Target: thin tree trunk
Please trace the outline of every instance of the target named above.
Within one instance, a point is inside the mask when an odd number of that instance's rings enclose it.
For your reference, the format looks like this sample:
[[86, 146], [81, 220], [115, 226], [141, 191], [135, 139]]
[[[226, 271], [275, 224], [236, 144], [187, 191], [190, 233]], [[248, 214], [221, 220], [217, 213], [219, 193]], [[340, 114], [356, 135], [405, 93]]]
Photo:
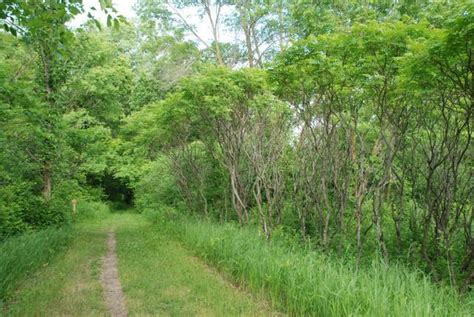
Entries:
[[51, 198], [52, 190], [52, 177], [51, 164], [47, 161], [43, 167], [42, 177], [43, 179], [43, 185], [42, 194], [45, 200], [49, 200]]
[[[46, 99], [50, 106], [50, 111], [54, 106], [52, 98], [53, 89], [51, 85], [50, 68], [50, 55], [49, 57], [42, 46], [40, 52], [43, 69], [44, 81]], [[42, 194], [45, 200], [50, 200], [52, 193], [52, 165], [50, 160], [46, 159], [43, 166], [42, 171], [43, 185]], [[48, 125], [47, 129], [51, 132], [51, 127], [52, 126]]]

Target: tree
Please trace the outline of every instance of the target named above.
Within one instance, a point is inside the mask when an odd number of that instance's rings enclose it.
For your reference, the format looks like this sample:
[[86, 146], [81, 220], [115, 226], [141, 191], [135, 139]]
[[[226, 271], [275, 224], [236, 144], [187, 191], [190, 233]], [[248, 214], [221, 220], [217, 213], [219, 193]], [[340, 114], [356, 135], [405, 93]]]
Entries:
[[[43, 187], [42, 191], [43, 197], [47, 200], [51, 198], [53, 173], [54, 168], [53, 163], [57, 158], [54, 149], [58, 131], [55, 126], [58, 116], [61, 112], [56, 103], [57, 93], [66, 76], [62, 67], [70, 55], [69, 46], [74, 40], [74, 34], [66, 27], [66, 23], [79, 13], [83, 12], [82, 0], [72, 0], [70, 1], [4, 1], [0, 6], [1, 17], [5, 29], [14, 35], [20, 36], [37, 54], [41, 65], [39, 71], [38, 77], [44, 89], [43, 94], [43, 99], [48, 105], [48, 114], [43, 126], [50, 148], [46, 150], [42, 159], [43, 169], [42, 173], [43, 181]], [[100, 1], [101, 8], [107, 15], [108, 24], [118, 25], [125, 18], [113, 15], [115, 11], [110, 1], [106, 1]]]
[[271, 1], [256, 1], [236, 0], [230, 2], [235, 8], [234, 16], [228, 22], [233, 29], [240, 29], [244, 36], [244, 46], [246, 49], [248, 66], [251, 67], [257, 66], [261, 67], [265, 61], [270, 60], [278, 50], [282, 51], [286, 48], [288, 41], [288, 2], [283, 0]]

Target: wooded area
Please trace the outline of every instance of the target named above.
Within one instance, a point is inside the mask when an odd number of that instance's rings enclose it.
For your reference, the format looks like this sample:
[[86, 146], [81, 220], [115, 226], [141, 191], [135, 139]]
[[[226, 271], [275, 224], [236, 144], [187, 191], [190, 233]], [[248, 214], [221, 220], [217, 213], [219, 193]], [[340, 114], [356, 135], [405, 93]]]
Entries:
[[[71, 199], [82, 201], [110, 200], [124, 204], [135, 204], [140, 211], [174, 209], [187, 216], [195, 215], [220, 222], [237, 222], [242, 226], [258, 226], [267, 240], [276, 232], [285, 232], [311, 244], [319, 252], [356, 259], [358, 266], [377, 258], [387, 263], [402, 263], [430, 274], [434, 281], [449, 284], [464, 293], [471, 291], [474, 283], [474, 208], [472, 128], [474, 116], [474, 3], [470, 1], [393, 1], [239, 0], [137, 0], [135, 21], [127, 21], [105, 0], [95, 10], [107, 15], [106, 26], [94, 18], [75, 30], [67, 23], [85, 11], [82, 0], [54, 1], [1, 1], [0, 16], [4, 29], [0, 34], [0, 239], [33, 230], [71, 222]], [[198, 32], [195, 22], [208, 25], [213, 37], [210, 41]], [[224, 29], [238, 34], [232, 42], [220, 39]], [[195, 18], [190, 20], [185, 14], [195, 9]]]

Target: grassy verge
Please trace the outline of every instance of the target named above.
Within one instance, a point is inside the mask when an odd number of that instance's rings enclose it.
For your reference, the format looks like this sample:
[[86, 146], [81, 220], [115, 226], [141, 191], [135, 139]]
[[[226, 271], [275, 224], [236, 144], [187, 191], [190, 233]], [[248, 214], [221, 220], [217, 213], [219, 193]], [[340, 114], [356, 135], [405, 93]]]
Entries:
[[30, 275], [36, 270], [46, 265], [55, 255], [66, 247], [71, 240], [72, 228], [64, 228], [60, 229], [52, 228], [45, 230], [26, 234], [8, 239], [0, 245], [0, 309], [5, 301], [21, 280]]
[[100, 266], [100, 257], [105, 253], [105, 234], [93, 228], [101, 224], [108, 211], [103, 204], [85, 204], [81, 205], [80, 222], [73, 227], [67, 227], [60, 229], [50, 229], [13, 238], [4, 243], [0, 248], [0, 290], [4, 296], [4, 307], [0, 310], [0, 314], [17, 316], [60, 315], [90, 315], [105, 314], [105, 309], [102, 303], [102, 294], [98, 277]]
[[152, 225], [141, 216], [124, 214], [119, 218], [122, 224], [116, 231], [120, 276], [123, 290], [126, 296], [130, 315], [135, 316], [269, 316], [273, 314], [270, 306], [263, 300], [240, 290], [236, 288], [215, 271], [208, 267], [159, 228]]
[[106, 311], [102, 297], [102, 288], [99, 280], [101, 264], [101, 258], [106, 251], [104, 242], [106, 237], [105, 233], [95, 232], [77, 231], [69, 248], [61, 258], [46, 267], [21, 283], [18, 290], [8, 304], [8, 315], [19, 316], [89, 316], [106, 315]]
[[294, 243], [276, 239], [269, 244], [259, 236], [257, 231], [250, 228], [243, 229], [230, 225], [221, 225], [191, 220], [180, 220], [165, 224], [185, 246], [207, 261], [234, 277], [236, 281], [242, 283], [257, 292], [265, 291], [273, 302], [278, 303], [281, 310], [293, 315], [338, 316], [470, 316], [474, 310], [473, 297], [461, 299], [456, 293], [448, 288], [436, 286], [423, 276], [399, 266], [388, 266], [374, 262], [371, 267], [357, 269], [354, 265], [343, 263], [338, 259], [328, 258]]

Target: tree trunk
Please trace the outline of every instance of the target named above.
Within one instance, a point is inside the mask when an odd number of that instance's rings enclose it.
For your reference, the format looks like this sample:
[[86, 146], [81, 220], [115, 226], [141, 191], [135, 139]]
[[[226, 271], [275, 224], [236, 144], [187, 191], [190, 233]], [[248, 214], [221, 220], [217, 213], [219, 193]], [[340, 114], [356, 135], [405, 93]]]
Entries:
[[43, 179], [43, 185], [42, 194], [45, 200], [49, 200], [51, 198], [52, 188], [52, 177], [51, 164], [47, 161], [43, 167], [42, 177]]

